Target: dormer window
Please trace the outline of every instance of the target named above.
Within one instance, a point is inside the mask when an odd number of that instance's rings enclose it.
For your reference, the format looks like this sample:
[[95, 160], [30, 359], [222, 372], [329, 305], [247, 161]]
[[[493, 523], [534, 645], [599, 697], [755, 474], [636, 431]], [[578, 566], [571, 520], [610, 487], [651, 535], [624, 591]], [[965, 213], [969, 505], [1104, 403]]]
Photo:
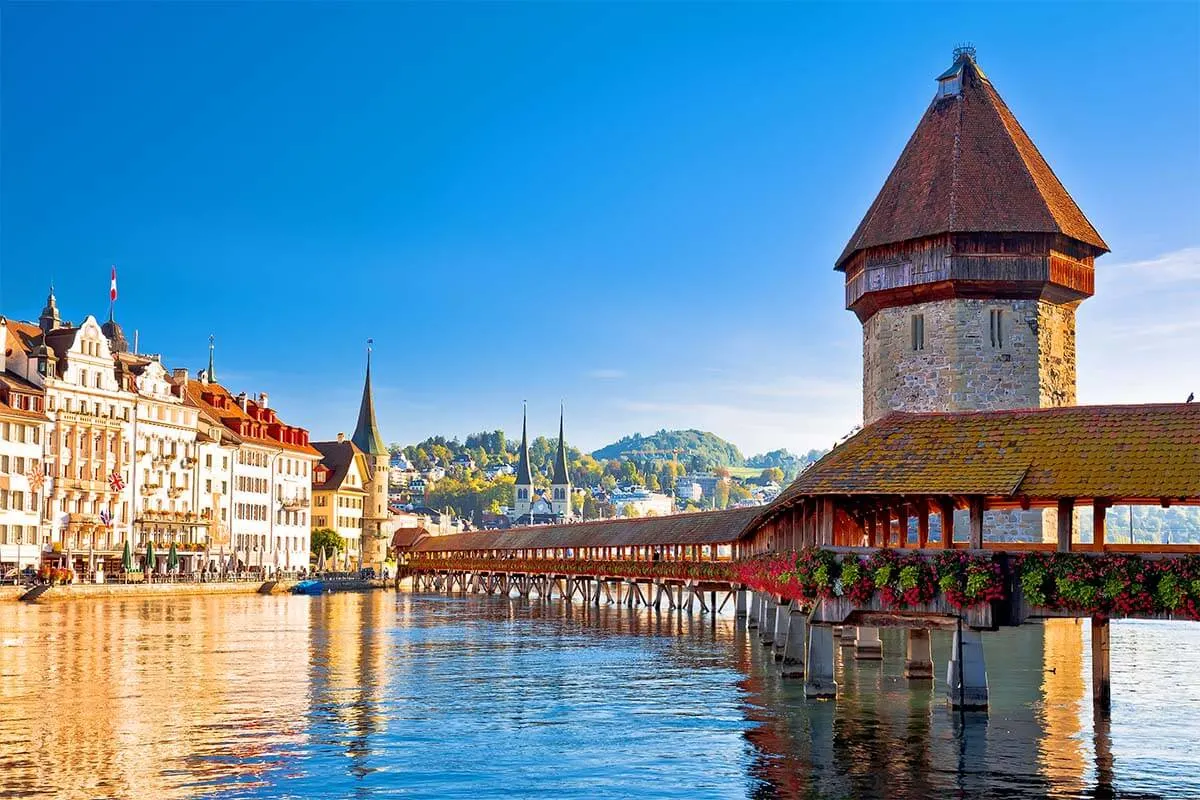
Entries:
[[939, 79], [939, 98], [955, 96], [961, 93], [961, 69], [950, 76]]

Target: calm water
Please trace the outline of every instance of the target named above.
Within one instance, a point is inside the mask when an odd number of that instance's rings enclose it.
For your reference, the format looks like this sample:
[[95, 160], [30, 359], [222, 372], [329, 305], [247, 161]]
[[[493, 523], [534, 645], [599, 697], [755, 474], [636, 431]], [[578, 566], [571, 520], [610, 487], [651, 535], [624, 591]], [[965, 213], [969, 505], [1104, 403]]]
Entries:
[[[837, 702], [805, 702], [799, 683], [780, 681], [755, 638], [738, 631], [731, 620], [563, 604], [376, 592], [311, 598], [249, 596], [0, 606], [0, 795], [20, 797], [416, 797], [753, 797], [757, 798], [1094, 797], [1200, 797], [1200, 624], [1113, 623], [1114, 703], [1110, 721], [1093, 720], [1087, 677], [1086, 624], [1058, 623], [987, 635], [992, 713], [961, 718], [942, 703], [939, 688], [913, 691], [900, 678], [901, 637], [886, 631], [884, 664], [838, 664], [843, 693]], [[935, 658], [943, 672], [948, 641], [935, 634]]]

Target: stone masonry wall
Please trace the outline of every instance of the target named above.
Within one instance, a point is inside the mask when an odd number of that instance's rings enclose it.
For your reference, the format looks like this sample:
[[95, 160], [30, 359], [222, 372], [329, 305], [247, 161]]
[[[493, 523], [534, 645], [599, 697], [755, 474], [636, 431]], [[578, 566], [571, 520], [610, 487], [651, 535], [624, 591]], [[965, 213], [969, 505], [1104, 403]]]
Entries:
[[[1037, 300], [987, 300], [953, 299], [880, 310], [864, 324], [863, 394], [865, 424], [875, 421], [893, 410], [926, 411], [991, 410], [1072, 405], [1076, 402], [1075, 305], [1059, 305]], [[1056, 512], [989, 512], [985, 521], [989, 540], [1054, 540], [1056, 536]], [[990, 311], [1002, 310], [1002, 346], [991, 345]], [[913, 315], [924, 315], [924, 349], [912, 349]]]

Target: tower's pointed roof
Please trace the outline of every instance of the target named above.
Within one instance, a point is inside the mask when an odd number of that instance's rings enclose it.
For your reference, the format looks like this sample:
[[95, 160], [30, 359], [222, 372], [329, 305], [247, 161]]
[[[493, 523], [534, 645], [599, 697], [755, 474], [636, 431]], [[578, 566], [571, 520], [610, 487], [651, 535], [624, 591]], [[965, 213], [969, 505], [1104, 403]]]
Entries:
[[61, 320], [55, 297], [53, 284], [51, 284], [44, 308], [43, 308], [39, 317], [39, 327], [45, 332], [59, 327]]
[[210, 333], [209, 342], [209, 354], [208, 365], [206, 373], [207, 380], [211, 383], [216, 383], [215, 372], [215, 336]]
[[569, 479], [564, 432], [564, 411], [560, 406], [560, 429], [557, 450], [553, 472], [552, 484], [560, 485], [569, 483]]
[[525, 486], [532, 486], [533, 482], [530, 463], [528, 439], [527, 434], [527, 408], [523, 408], [522, 436], [519, 454], [519, 461], [516, 474], [516, 485]]
[[387, 454], [388, 450], [379, 430], [374, 409], [371, 379], [370, 347], [368, 346], [365, 378], [359, 414], [355, 430], [352, 437], [352, 442], [366, 454], [374, 456]]
[[1062, 234], [1097, 249], [1097, 254], [1109, 251], [1107, 245], [1091, 225], [975, 61], [973, 48], [958, 48], [953, 66], [937, 78], [939, 89], [876, 198], [836, 262], [839, 269], [858, 250], [945, 233], [970, 232]]

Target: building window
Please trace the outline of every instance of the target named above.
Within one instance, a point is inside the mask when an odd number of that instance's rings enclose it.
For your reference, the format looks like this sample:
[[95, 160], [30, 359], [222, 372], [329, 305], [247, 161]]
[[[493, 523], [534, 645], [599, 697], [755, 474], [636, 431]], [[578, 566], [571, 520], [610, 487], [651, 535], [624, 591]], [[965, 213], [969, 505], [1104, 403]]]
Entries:
[[925, 347], [924, 320], [924, 314], [913, 314], [912, 319], [911, 342], [913, 351], [923, 351]]
[[999, 309], [992, 309], [989, 314], [990, 328], [990, 338], [992, 347], [998, 349], [1003, 347], [1003, 310]]

